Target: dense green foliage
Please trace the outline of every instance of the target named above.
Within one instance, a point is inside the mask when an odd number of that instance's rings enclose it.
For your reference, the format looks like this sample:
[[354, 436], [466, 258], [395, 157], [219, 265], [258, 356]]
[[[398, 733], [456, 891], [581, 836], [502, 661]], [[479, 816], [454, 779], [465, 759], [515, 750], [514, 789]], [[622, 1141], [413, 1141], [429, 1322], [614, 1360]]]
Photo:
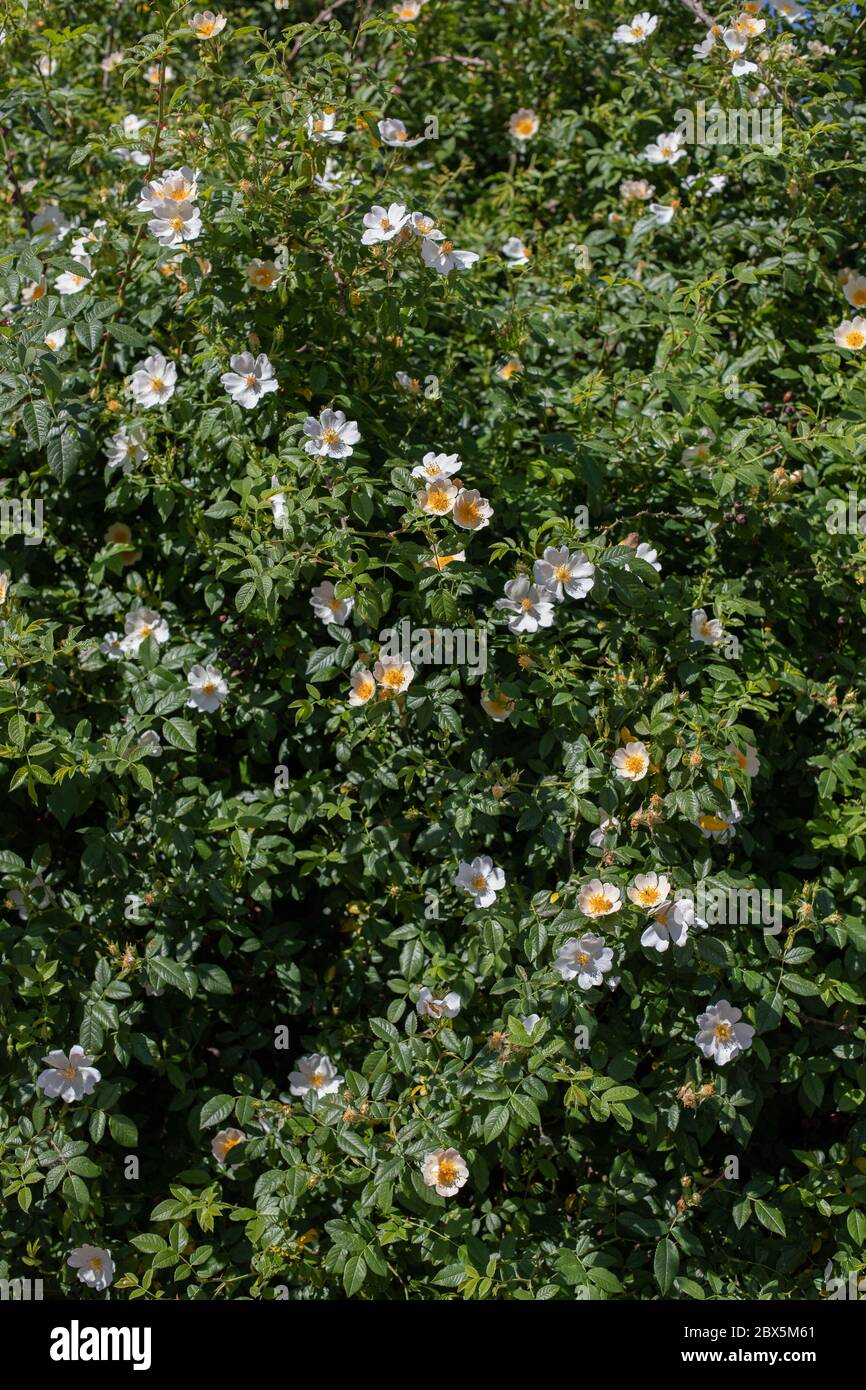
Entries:
[[[5, 1200], [0, 1275], [43, 1277], [53, 1296], [88, 1297], [66, 1258], [85, 1243], [111, 1251], [114, 1298], [812, 1298], [864, 1263], [866, 886], [864, 538], [846, 523], [863, 471], [866, 353], [833, 340], [850, 307], [840, 272], [866, 273], [862, 231], [865, 24], [856, 5], [818, 3], [795, 25], [764, 9], [758, 73], [735, 78], [723, 44], [694, 58], [706, 28], [681, 0], [664, 0], [646, 43], [612, 41], [633, 10], [564, 0], [428, 0], [410, 21], [385, 0], [232, 4], [223, 32], [202, 40], [189, 29], [195, 6], [11, 1], [5, 20], [0, 134], [7, 177], [0, 265], [3, 498], [42, 500], [45, 536], [0, 541], [10, 587], [0, 612], [2, 839], [0, 1179]], [[745, 919], [697, 926], [666, 952], [640, 943], [648, 921], [625, 891], [648, 872], [681, 889], [754, 889], [781, 896], [781, 931]], [[413, 627], [489, 635], [486, 665], [420, 663], [406, 691], [349, 705], [350, 678], [407, 618]], [[552, 546], [586, 553], [595, 582], [534, 632], [512, 632], [496, 600]], [[676, 163], [650, 163], [644, 150], [698, 105], [750, 108], [750, 91], [781, 116], [782, 144], [687, 145]], [[494, 509], [478, 530], [423, 512], [411, 472], [428, 452], [459, 455], [459, 479]], [[166, 248], [137, 208], [146, 179], [192, 168], [202, 234]], [[476, 264], [441, 275], [412, 228], [363, 246], [364, 216], [374, 204], [424, 213]], [[97, 1088], [68, 1103], [42, 1094], [42, 1056], [77, 1043], [96, 1060]], [[727, 999], [756, 1033], [724, 1066], [696, 1046], [697, 1015]], [[232, 355], [266, 353], [279, 385], [247, 410], [223, 388]], [[592, 988], [554, 969], [558, 951], [587, 932], [602, 935], [613, 964]], [[307, 452], [303, 422], [342, 409], [361, 437], [343, 459]], [[134, 400], [128, 380], [152, 352], [177, 367], [176, 389], [162, 405]], [[454, 881], [460, 865], [483, 854], [504, 871], [505, 886], [482, 907]], [[424, 1156], [452, 1146], [469, 1169], [460, 1192], [443, 1198], [424, 1180]], [[299, 1058], [323, 1054], [343, 1079], [326, 1095], [290, 1093]], [[229, 689], [216, 709], [188, 707], [191, 667], [213, 665]], [[593, 920], [581, 889], [595, 878], [621, 891], [622, 909]], [[106, 463], [111, 439], [136, 424], [147, 439], [127, 470]], [[324, 580], [354, 606], [323, 624], [309, 599]], [[673, 218], [665, 225], [619, 185], [646, 177]], [[638, 741], [648, 752], [640, 781], [617, 776], [613, 755]], [[422, 1016], [420, 988], [461, 996], [456, 1017]], [[160, 616], [140, 623], [132, 648], [103, 642], [141, 608]], [[381, 120], [401, 120], [422, 145], [383, 142]], [[720, 640], [692, 640], [695, 611], [722, 625]], [[251, 284], [250, 261], [275, 261], [273, 289]], [[211, 1141], [231, 1127], [246, 1136], [217, 1162]], [[516, 236], [533, 254], [512, 265], [499, 249]], [[538, 114], [529, 139], [509, 132], [522, 109]]]

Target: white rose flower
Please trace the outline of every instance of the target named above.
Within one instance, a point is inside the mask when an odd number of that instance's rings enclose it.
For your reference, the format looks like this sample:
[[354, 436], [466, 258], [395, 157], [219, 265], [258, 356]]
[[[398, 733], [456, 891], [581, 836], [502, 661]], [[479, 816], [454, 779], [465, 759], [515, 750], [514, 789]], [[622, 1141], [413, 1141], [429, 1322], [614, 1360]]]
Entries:
[[302, 1097], [311, 1092], [318, 1096], [335, 1094], [343, 1083], [345, 1078], [337, 1073], [336, 1068], [328, 1055], [312, 1054], [299, 1059], [297, 1069], [291, 1072], [289, 1077], [291, 1094]]
[[456, 1017], [460, 1010], [462, 1001], [460, 995], [453, 991], [443, 996], [437, 996], [428, 987], [421, 987], [416, 1005], [416, 1010], [419, 1016], [435, 1019]]
[[335, 144], [342, 143], [346, 138], [347, 132], [336, 129], [336, 113], [332, 111], [326, 111], [320, 116], [310, 116], [306, 123], [306, 130], [310, 139], [317, 143], [324, 143]]
[[240, 1144], [246, 1141], [247, 1136], [243, 1131], [235, 1127], [219, 1130], [211, 1142], [211, 1150], [214, 1158], [221, 1164], [225, 1164], [226, 1157], [229, 1152]]
[[434, 219], [426, 214], [415, 211], [410, 214], [410, 226], [415, 235], [422, 238], [430, 235], [437, 230]]
[[202, 40], [207, 40], [217, 36], [225, 27], [227, 21], [224, 15], [207, 10], [201, 13], [195, 13], [189, 23], [191, 28], [196, 37]]
[[145, 461], [149, 457], [145, 432], [141, 426], [133, 425], [128, 428], [124, 427], [110, 439], [106, 448], [107, 464], [112, 469], [121, 467], [124, 473], [129, 473], [135, 465]]
[[[281, 528], [287, 521], [288, 515], [286, 494], [281, 491], [275, 491], [271, 496], [269, 500], [275, 524]], [[272, 489], [279, 488], [279, 481], [276, 475], [272, 475], [271, 482]]]
[[380, 686], [391, 694], [403, 693], [413, 681], [415, 674], [414, 666], [407, 662], [402, 662], [393, 658], [386, 658], [385, 662], [377, 659], [373, 669], [373, 675]]
[[455, 1195], [468, 1179], [468, 1167], [457, 1150], [453, 1148], [440, 1149], [426, 1153], [421, 1165], [425, 1185], [434, 1187], [438, 1195], [445, 1197]]
[[489, 501], [481, 495], [477, 489], [469, 489], [461, 488], [455, 500], [452, 515], [453, 522], [462, 529], [473, 531], [482, 529], [487, 526], [494, 510]]
[[725, 753], [734, 758], [739, 768], [747, 774], [750, 778], [756, 776], [760, 767], [760, 761], [755, 747], [746, 743], [744, 751], [740, 751], [732, 742], [726, 746]]
[[616, 28], [613, 34], [613, 40], [618, 43], [631, 45], [642, 43], [655, 31], [658, 23], [658, 18], [648, 12], [640, 12], [633, 17], [630, 25], [621, 25]]
[[461, 861], [456, 875], [453, 881], [454, 886], [462, 888], [472, 896], [476, 908], [490, 907], [495, 900], [498, 892], [505, 887], [505, 875], [502, 869], [494, 865], [493, 860], [486, 854], [474, 858], [471, 862]]
[[330, 580], [324, 580], [320, 585], [313, 588], [309, 601], [317, 618], [325, 624], [344, 624], [350, 615], [354, 606], [354, 598], [338, 599], [335, 595], [335, 586]]
[[408, 214], [404, 205], [393, 203], [386, 209], [379, 205], [373, 205], [369, 213], [365, 214], [363, 220], [364, 231], [361, 239], [362, 245], [373, 245], [392, 240], [408, 222]]
[[856, 273], [848, 276], [843, 286], [843, 291], [846, 298], [853, 307], [858, 309], [866, 307], [866, 277]]
[[550, 599], [561, 602], [566, 594], [573, 599], [583, 599], [594, 586], [595, 567], [587, 558], [584, 552], [569, 552], [567, 547], [560, 548], [549, 547], [544, 550], [542, 560], [535, 560], [534, 573], [536, 582]]
[[62, 327], [50, 331], [43, 339], [44, 344], [52, 351], [57, 352], [64, 346], [67, 340], [67, 330]]
[[95, 1291], [103, 1291], [111, 1284], [115, 1273], [115, 1266], [110, 1253], [107, 1249], [86, 1244], [72, 1250], [67, 1259], [67, 1265], [76, 1270], [80, 1281]]
[[659, 875], [654, 871], [644, 874], [637, 874], [632, 884], [627, 889], [627, 895], [631, 902], [639, 907], [650, 910], [660, 907], [666, 902], [670, 894], [670, 882], [666, 875]]
[[540, 628], [550, 627], [554, 620], [554, 604], [547, 590], [539, 589], [525, 576], [521, 576], [505, 583], [505, 597], [495, 600], [495, 607], [509, 612], [508, 627], [513, 634], [533, 633]]
[[456, 454], [449, 454], [429, 452], [423, 456], [422, 462], [411, 469], [411, 476], [429, 481], [451, 477], [461, 468], [461, 458]]
[[517, 236], [511, 236], [500, 248], [504, 257], [514, 265], [524, 264], [531, 259], [532, 253], [529, 247]]
[[374, 678], [367, 667], [363, 666], [353, 672], [350, 678], [350, 691], [348, 699], [349, 706], [358, 707], [366, 704], [374, 696], [376, 689], [376, 683]]
[[196, 239], [202, 234], [202, 224], [197, 207], [187, 202], [169, 204], [148, 222], [148, 229], [163, 247], [172, 248]]
[[174, 393], [177, 379], [177, 369], [174, 363], [167, 360], [160, 352], [151, 355], [134, 370], [130, 379], [130, 388], [134, 398], [138, 404], [147, 410], [170, 400]]
[[621, 823], [616, 817], [600, 813], [600, 819], [598, 827], [592, 831], [589, 837], [589, 844], [594, 847], [602, 847], [606, 836], [610, 834], [617, 834], [621, 828]]
[[596, 918], [618, 912], [622, 906], [621, 891], [616, 885], [605, 883], [596, 877], [580, 888], [578, 899], [578, 909], [585, 916]]
[[720, 618], [708, 618], [706, 611], [702, 608], [693, 611], [691, 617], [691, 626], [690, 630], [691, 640], [710, 645], [721, 642], [726, 637]]
[[186, 706], [208, 713], [214, 713], [227, 697], [229, 687], [221, 673], [211, 664], [205, 665], [195, 664], [187, 676], [190, 693]]
[[514, 139], [524, 142], [530, 139], [537, 133], [540, 124], [539, 117], [531, 108], [520, 108], [509, 118], [509, 132]]
[[834, 338], [837, 345], [850, 350], [859, 351], [866, 345], [866, 318], [858, 315], [851, 320], [844, 320], [834, 331]]
[[708, 813], [703, 813], [699, 815], [695, 823], [705, 838], [712, 839], [722, 844], [727, 843], [736, 836], [736, 825], [742, 818], [742, 814], [735, 800], [731, 800], [730, 809], [727, 815]]
[[248, 264], [246, 272], [248, 282], [257, 290], [268, 292], [276, 289], [282, 273], [273, 260], [265, 260], [254, 258]]
[[319, 418], [309, 417], [304, 422], [303, 431], [308, 437], [305, 447], [306, 452], [313, 455], [338, 459], [350, 456], [353, 452], [352, 446], [359, 442], [361, 438], [356, 421], [347, 419], [342, 410], [323, 409]]
[[416, 494], [416, 501], [419, 507], [425, 514], [433, 516], [442, 516], [450, 514], [453, 510], [458, 494], [458, 489], [448, 477], [438, 476]]
[[705, 1012], [697, 1016], [699, 1031], [695, 1040], [704, 1056], [713, 1060], [720, 1066], [725, 1065], [751, 1045], [755, 1032], [754, 1026], [741, 1022], [742, 1011], [730, 1004], [728, 1000], [722, 998], [717, 1004], [708, 1006]]
[[615, 774], [623, 780], [640, 781], [645, 777], [649, 768], [649, 757], [647, 747], [640, 740], [632, 740], [626, 744], [624, 748], [617, 749], [612, 760]]
[[170, 632], [167, 622], [156, 611], [146, 607], [142, 607], [129, 611], [125, 620], [125, 636], [122, 643], [122, 649], [125, 655], [135, 656], [146, 639], [152, 636], [158, 644], [163, 644], [169, 640]]
[[604, 975], [612, 970], [612, 949], [606, 946], [602, 937], [588, 932], [579, 939], [570, 938], [558, 949], [553, 966], [565, 982], [576, 979], [579, 988], [585, 990], [602, 985]]
[[121, 634], [115, 631], [109, 631], [105, 635], [101, 642], [100, 649], [101, 653], [110, 660], [120, 660], [124, 657], [123, 640]]
[[426, 265], [445, 276], [454, 270], [468, 270], [479, 258], [478, 253], [458, 250], [451, 240], [447, 240], [442, 232], [434, 231], [422, 238], [421, 249], [422, 257]]
[[[63, 271], [53, 282], [55, 288], [62, 295], [72, 295], [82, 292], [90, 283], [89, 276], [70, 271]], [[86, 254], [74, 255], [74, 260], [89, 272], [92, 266], [91, 258]]]
[[758, 71], [758, 65], [744, 58], [748, 40], [744, 34], [733, 28], [729, 28], [724, 31], [722, 36], [723, 42], [728, 51], [732, 66], [733, 75], [738, 77]]
[[55, 204], [43, 204], [33, 217], [31, 225], [32, 232], [36, 235], [42, 233], [52, 237], [58, 237], [70, 227], [70, 223], [60, 207]]
[[53, 1050], [42, 1058], [48, 1068], [38, 1075], [37, 1084], [48, 1099], [60, 1098], [67, 1103], [79, 1101], [86, 1095], [92, 1094], [101, 1077], [101, 1073], [92, 1064], [94, 1059], [87, 1055], [80, 1045], [74, 1045], [67, 1056], [62, 1050]]
[[645, 156], [651, 163], [666, 163], [673, 164], [686, 155], [686, 151], [682, 149], [682, 137], [677, 131], [672, 133], [659, 135], [656, 140], [645, 147]]
[[651, 919], [641, 936], [641, 944], [660, 953], [666, 952], [671, 944], [678, 948], [685, 947], [690, 928], [695, 927], [706, 929], [707, 925], [706, 921], [696, 916], [693, 906], [686, 898], [679, 898], [665, 903], [651, 914]]
[[260, 354], [254, 357], [249, 351], [231, 356], [230, 363], [231, 371], [222, 374], [220, 380], [229, 396], [246, 409], [254, 409], [264, 396], [277, 390], [279, 384], [275, 376], [273, 367], [266, 354]]
[[425, 137], [421, 136], [410, 139], [404, 121], [397, 119], [386, 118], [378, 122], [377, 126], [382, 143], [391, 147], [413, 148], [423, 142]]

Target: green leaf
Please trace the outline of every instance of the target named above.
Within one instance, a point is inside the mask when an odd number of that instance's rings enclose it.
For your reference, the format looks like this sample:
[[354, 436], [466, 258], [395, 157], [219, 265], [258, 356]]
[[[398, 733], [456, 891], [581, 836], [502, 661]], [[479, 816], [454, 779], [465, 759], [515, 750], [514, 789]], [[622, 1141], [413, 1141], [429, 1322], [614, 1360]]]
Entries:
[[786, 1236], [786, 1228], [782, 1215], [777, 1209], [766, 1204], [760, 1200], [756, 1200], [754, 1204], [756, 1215], [763, 1226], [773, 1234]]
[[221, 1093], [212, 1097], [202, 1105], [199, 1120], [199, 1128], [205, 1128], [215, 1126], [228, 1117], [234, 1109], [235, 1101], [233, 1097], [225, 1093]]
[[138, 1144], [138, 1131], [134, 1122], [126, 1116], [118, 1114], [114, 1114], [109, 1117], [109, 1130], [112, 1137], [120, 1146], [127, 1148], [135, 1148]]
[[186, 752], [194, 752], [196, 747], [197, 729], [187, 718], [178, 717], [163, 720], [162, 731], [163, 737], [167, 743]]
[[847, 1229], [853, 1241], [858, 1248], [866, 1244], [866, 1213], [856, 1209], [849, 1212], [846, 1222]]
[[680, 1258], [677, 1246], [668, 1236], [659, 1241], [656, 1247], [653, 1266], [655, 1279], [660, 1291], [663, 1296], [667, 1294], [672, 1286], [679, 1270]]
[[363, 1285], [367, 1275], [367, 1267], [363, 1254], [356, 1254], [349, 1257], [346, 1263], [343, 1274], [343, 1284], [347, 1296], [351, 1297], [358, 1292]]

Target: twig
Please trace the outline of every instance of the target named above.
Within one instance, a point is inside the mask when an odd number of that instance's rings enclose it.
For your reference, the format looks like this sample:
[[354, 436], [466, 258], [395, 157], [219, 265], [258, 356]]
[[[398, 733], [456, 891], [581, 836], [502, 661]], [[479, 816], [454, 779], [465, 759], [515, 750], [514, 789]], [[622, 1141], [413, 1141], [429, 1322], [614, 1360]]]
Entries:
[[699, 0], [682, 0], [682, 3], [694, 14], [696, 18], [703, 22], [707, 27], [712, 28], [716, 26], [716, 21], [708, 13]]

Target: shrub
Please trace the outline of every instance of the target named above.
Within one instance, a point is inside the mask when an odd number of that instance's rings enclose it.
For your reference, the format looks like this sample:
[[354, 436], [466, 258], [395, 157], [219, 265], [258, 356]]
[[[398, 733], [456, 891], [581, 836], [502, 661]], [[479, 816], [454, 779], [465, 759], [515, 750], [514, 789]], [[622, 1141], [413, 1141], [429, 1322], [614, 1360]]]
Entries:
[[[816, 1298], [864, 1262], [864, 1024], [863, 555], [856, 490], [864, 444], [862, 194], [863, 26], [850, 6], [718, 16], [728, 33], [710, 49], [703, 7], [663, 0], [657, 26], [573, 2], [233, 5], [222, 28], [185, 7], [12, 2], [5, 25], [2, 136], [6, 175], [2, 350], [4, 601], [1, 611], [4, 925], [0, 999], [6, 1053], [0, 1158], [8, 1216], [0, 1275], [42, 1277], [65, 1298], [108, 1285], [116, 1298]], [[766, 139], [747, 142], [735, 112], [770, 115]], [[726, 145], [708, 139], [715, 102], [729, 124]]]

